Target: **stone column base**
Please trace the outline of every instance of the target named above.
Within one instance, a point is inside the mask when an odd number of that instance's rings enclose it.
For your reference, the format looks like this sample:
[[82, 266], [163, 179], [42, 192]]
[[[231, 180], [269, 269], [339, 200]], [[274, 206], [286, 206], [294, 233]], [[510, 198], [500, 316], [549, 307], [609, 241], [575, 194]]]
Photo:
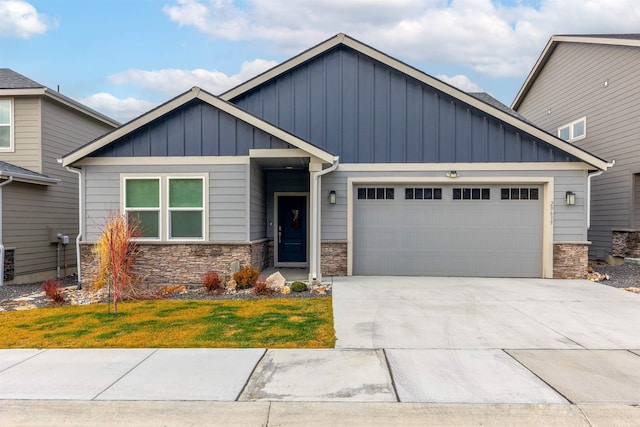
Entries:
[[553, 244], [553, 278], [566, 279], [582, 279], [586, 277], [588, 265], [588, 250], [589, 242], [561, 242]]
[[321, 269], [323, 277], [332, 276], [347, 276], [347, 242], [338, 241], [340, 242], [321, 242]]

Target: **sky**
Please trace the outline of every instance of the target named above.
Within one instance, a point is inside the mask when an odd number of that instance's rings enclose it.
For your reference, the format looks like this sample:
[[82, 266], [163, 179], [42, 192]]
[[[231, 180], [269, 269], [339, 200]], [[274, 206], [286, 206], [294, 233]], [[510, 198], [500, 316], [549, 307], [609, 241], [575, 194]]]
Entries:
[[9, 68], [82, 103], [121, 122], [130, 120], [194, 86], [219, 94], [341, 32], [465, 91], [485, 91], [509, 106], [549, 39], [554, 34], [640, 33], [640, 9], [638, 0], [145, 0], [0, 0], [0, 68]]

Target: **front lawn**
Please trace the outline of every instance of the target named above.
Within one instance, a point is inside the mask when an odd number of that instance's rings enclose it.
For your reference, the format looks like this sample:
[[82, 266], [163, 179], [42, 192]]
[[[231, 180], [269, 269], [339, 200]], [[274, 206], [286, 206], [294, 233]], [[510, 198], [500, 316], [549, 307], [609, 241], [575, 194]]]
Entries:
[[187, 301], [166, 300], [118, 303], [118, 314], [108, 314], [106, 304], [96, 304], [83, 306], [69, 306], [0, 313], [0, 348], [138, 348], [142, 347], [183, 348], [209, 347], [214, 348], [333, 348], [335, 343], [331, 297], [317, 298]]

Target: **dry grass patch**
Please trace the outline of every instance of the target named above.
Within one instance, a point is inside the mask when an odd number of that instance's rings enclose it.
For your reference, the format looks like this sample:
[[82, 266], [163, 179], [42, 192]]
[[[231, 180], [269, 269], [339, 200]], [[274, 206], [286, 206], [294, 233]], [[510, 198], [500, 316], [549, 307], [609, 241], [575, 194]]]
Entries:
[[106, 305], [72, 306], [0, 313], [0, 348], [139, 348], [144, 347], [189, 348], [205, 347], [220, 348], [332, 348], [335, 344], [331, 298], [321, 298], [193, 301], [151, 301], [120, 303], [118, 314], [108, 314]]

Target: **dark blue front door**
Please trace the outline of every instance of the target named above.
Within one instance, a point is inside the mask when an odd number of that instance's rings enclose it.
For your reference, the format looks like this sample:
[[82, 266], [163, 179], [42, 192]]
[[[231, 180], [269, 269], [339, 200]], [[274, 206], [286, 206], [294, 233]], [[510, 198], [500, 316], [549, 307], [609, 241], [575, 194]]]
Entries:
[[307, 249], [306, 239], [307, 241], [306, 196], [278, 196], [278, 262], [283, 263], [305, 263], [307, 259], [306, 255]]

